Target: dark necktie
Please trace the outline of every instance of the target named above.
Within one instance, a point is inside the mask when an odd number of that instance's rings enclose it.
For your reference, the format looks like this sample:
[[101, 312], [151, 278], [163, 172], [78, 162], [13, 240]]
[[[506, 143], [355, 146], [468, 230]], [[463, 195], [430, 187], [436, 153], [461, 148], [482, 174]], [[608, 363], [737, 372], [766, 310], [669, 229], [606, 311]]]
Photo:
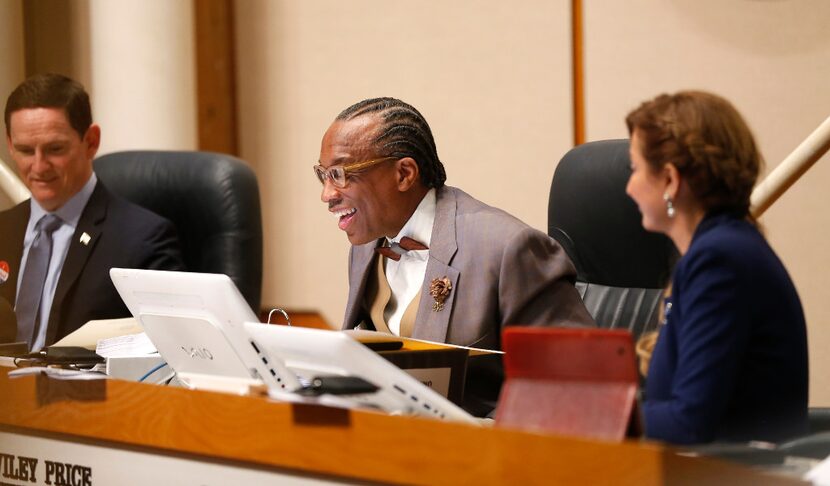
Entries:
[[26, 341], [31, 347], [37, 332], [42, 294], [52, 252], [52, 233], [61, 226], [62, 222], [59, 217], [52, 214], [47, 214], [38, 221], [35, 228], [36, 232], [28, 253], [26, 265], [23, 273], [15, 311], [17, 315], [18, 325], [17, 341]]
[[389, 246], [379, 247], [375, 249], [376, 252], [386, 257], [396, 261], [399, 261], [402, 255], [408, 251], [415, 250], [426, 250], [429, 248], [422, 243], [408, 237], [403, 237], [399, 243], [394, 242]]

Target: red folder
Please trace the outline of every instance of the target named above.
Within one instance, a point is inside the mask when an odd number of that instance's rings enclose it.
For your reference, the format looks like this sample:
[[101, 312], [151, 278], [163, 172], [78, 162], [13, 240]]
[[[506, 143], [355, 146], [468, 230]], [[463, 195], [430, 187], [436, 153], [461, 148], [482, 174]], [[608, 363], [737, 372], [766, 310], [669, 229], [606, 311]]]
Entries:
[[496, 415], [496, 423], [501, 426], [566, 435], [620, 441], [629, 433], [633, 433], [638, 423], [634, 420], [638, 377], [631, 334], [626, 330], [508, 327], [503, 333], [504, 364], [506, 379], [502, 389]]

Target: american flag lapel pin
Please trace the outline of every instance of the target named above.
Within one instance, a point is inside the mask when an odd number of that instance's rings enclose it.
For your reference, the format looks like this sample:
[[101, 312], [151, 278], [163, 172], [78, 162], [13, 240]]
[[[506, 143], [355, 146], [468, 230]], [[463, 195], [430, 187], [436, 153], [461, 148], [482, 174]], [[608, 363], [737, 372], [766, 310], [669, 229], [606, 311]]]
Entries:
[[84, 232], [80, 237], [79, 241], [84, 245], [88, 245], [91, 239], [91, 237], [88, 233]]

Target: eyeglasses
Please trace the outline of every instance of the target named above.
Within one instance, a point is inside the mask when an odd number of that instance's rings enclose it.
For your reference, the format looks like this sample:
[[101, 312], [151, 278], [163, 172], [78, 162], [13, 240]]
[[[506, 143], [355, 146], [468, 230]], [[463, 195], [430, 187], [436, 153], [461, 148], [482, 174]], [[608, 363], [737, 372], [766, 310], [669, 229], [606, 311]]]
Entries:
[[315, 173], [321, 184], [325, 184], [326, 179], [330, 179], [336, 187], [343, 188], [346, 186], [348, 174], [361, 171], [383, 162], [397, 159], [397, 157], [385, 157], [376, 159], [333, 166], [327, 169], [318, 164], [313, 167]]

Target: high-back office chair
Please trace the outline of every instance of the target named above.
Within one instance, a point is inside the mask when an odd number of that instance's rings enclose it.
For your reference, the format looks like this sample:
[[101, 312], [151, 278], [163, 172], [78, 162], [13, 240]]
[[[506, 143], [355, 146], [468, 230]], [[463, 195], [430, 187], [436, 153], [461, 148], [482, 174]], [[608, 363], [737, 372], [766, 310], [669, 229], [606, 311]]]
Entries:
[[246, 163], [235, 157], [218, 153], [178, 151], [126, 151], [104, 155], [94, 161], [94, 168], [98, 177], [111, 192], [169, 219], [176, 227], [182, 248], [184, 262], [188, 271], [225, 274], [229, 275], [256, 314], [260, 309], [262, 278], [262, 232], [260, 202], [256, 175]]
[[656, 328], [662, 292], [669, 280], [672, 264], [676, 259], [677, 253], [671, 241], [663, 235], [645, 231], [641, 225], [641, 216], [635, 203], [624, 192], [630, 173], [629, 140], [608, 140], [588, 143], [571, 149], [560, 161], [552, 180], [548, 210], [548, 234], [562, 245], [576, 266], [577, 272], [577, 287], [589, 311], [600, 327], [628, 329], [636, 340], [642, 333]]

